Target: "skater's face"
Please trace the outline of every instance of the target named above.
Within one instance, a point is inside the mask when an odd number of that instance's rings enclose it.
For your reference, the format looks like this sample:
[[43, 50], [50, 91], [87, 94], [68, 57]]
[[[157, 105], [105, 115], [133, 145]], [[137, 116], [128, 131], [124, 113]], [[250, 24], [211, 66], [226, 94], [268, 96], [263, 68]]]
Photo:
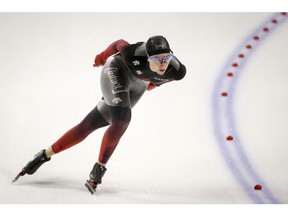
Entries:
[[171, 60], [172, 60], [173, 54], [169, 53], [162, 53], [160, 54], [155, 55], [151, 56], [148, 56], [148, 60], [151, 71], [152, 71], [158, 74], [159, 75], [163, 75], [168, 67]]

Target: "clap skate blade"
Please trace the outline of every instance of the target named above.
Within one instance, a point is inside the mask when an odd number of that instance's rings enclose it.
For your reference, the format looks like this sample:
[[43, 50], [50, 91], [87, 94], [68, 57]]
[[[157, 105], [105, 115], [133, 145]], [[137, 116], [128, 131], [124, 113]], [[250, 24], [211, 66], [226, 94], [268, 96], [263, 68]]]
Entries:
[[86, 187], [92, 195], [95, 193], [97, 186], [97, 184], [90, 179], [91, 180], [87, 180], [85, 184]]
[[22, 169], [18, 175], [13, 179], [12, 183], [16, 182], [18, 180], [20, 176], [24, 176], [26, 173], [25, 169]]

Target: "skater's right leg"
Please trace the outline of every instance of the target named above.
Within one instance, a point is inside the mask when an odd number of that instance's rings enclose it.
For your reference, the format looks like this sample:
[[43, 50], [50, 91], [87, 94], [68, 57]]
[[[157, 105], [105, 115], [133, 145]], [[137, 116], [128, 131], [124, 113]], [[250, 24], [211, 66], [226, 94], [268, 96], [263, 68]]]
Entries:
[[107, 122], [97, 108], [98, 104], [80, 123], [68, 131], [58, 140], [53, 144], [52, 143], [51, 149], [47, 148], [48, 151], [51, 155], [56, 154], [73, 146], [79, 143], [84, 140], [87, 136], [97, 129], [109, 125], [109, 123]]
[[102, 98], [97, 105], [83, 120], [83, 121], [73, 128], [68, 131], [56, 142], [45, 150], [45, 154], [47, 158], [51, 158], [53, 155], [73, 146], [82, 141], [91, 133], [95, 130], [108, 125], [111, 123], [111, 118], [109, 110], [103, 98]]
[[47, 158], [51, 158], [55, 153], [52, 148], [51, 146], [49, 147], [45, 150], [45, 154]]
[[[88, 135], [97, 129], [106, 126], [110, 124], [104, 119], [96, 106], [80, 123], [71, 129], [62, 136], [59, 140], [55, 142], [52, 146], [42, 150], [34, 156], [34, 158], [29, 161], [14, 180], [15, 181], [21, 176], [25, 175], [26, 173], [30, 175], [34, 174], [40, 167], [42, 165], [46, 162], [50, 160], [53, 155], [71, 147], [79, 143], [85, 139]], [[99, 110], [103, 111], [102, 108]]]
[[28, 162], [23, 169], [25, 172], [26, 173], [30, 175], [34, 174], [38, 169], [41, 165], [48, 161], [50, 161], [51, 158], [48, 158], [45, 153], [45, 150], [42, 150], [36, 154], [33, 159]]
[[19, 173], [14, 179], [12, 182], [12, 183], [18, 180], [19, 177], [24, 175], [27, 174], [31, 175], [35, 173], [40, 166], [51, 159], [52, 158], [47, 158], [46, 154], [45, 153], [45, 149], [43, 149], [35, 155], [33, 159], [31, 159]]

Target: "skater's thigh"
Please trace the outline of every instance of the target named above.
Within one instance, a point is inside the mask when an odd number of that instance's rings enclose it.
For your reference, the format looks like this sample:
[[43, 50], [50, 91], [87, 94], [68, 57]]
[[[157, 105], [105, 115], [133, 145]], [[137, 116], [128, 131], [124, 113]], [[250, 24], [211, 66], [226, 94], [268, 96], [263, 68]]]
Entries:
[[108, 106], [107, 105], [105, 101], [104, 102], [104, 98], [103, 98], [98, 102], [97, 107], [97, 108], [100, 113], [105, 120], [110, 124], [111, 124], [111, 119], [112, 121]]

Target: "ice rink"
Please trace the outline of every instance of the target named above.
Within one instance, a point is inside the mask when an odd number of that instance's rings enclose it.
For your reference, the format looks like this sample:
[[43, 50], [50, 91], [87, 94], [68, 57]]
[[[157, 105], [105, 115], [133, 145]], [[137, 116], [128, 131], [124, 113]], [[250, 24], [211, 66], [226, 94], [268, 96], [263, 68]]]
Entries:
[[[61, 13], [0, 13], [0, 66], [1, 70], [0, 89], [0, 135], [1, 139], [0, 178], [0, 204], [284, 204], [288, 203], [288, 140], [287, 136], [288, 122], [288, 66], [287, 55], [288, 15], [281, 13]], [[183, 80], [169, 83], [146, 93], [133, 110], [131, 123], [110, 160], [103, 182], [92, 197], [84, 185], [98, 156], [101, 140], [106, 129], [96, 131], [80, 144], [55, 156], [32, 176], [25, 175], [12, 185], [11, 182], [25, 164], [39, 151], [51, 145], [66, 131], [81, 121], [96, 104], [101, 97], [99, 81], [101, 68], [92, 68], [95, 55], [101, 52], [113, 41], [122, 38], [131, 43], [146, 41], [150, 36], [163, 34], [168, 40], [174, 53], [187, 68], [187, 75]], [[262, 190], [253, 190], [256, 184], [262, 185]], [[234, 140], [226, 140], [227, 136]]]

